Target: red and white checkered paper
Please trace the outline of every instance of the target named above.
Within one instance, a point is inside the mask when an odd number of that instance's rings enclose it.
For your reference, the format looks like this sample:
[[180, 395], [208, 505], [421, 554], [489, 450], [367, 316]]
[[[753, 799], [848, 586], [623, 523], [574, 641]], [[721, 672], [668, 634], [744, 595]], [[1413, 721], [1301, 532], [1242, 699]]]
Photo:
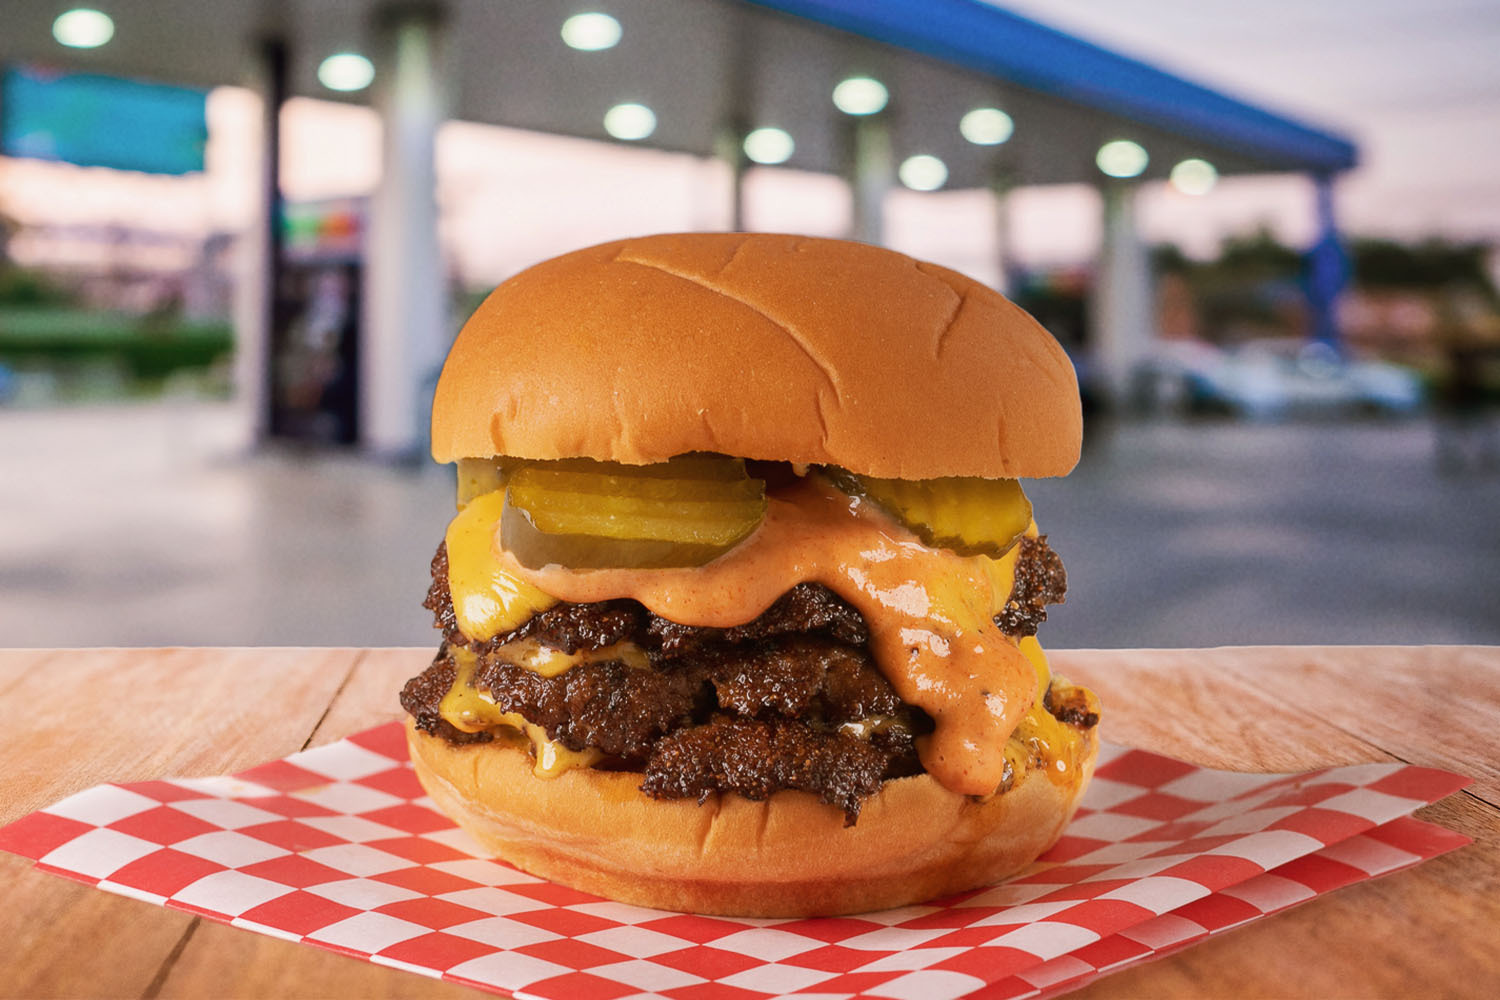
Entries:
[[1398, 871], [1469, 843], [1469, 837], [1408, 816], [1392, 821], [1224, 889], [1064, 955], [1035, 965], [1013, 977], [994, 983], [982, 993], [986, 1000], [1013, 1000], [1052, 996], [1079, 987], [1099, 975], [1113, 972], [1167, 955], [1204, 939], [1351, 884]]
[[94, 787], [0, 829], [0, 848], [35, 859], [40, 868], [129, 896], [391, 966], [519, 996], [552, 1000], [666, 997], [675, 1000], [751, 1000], [770, 996], [919, 998], [1018, 997], [1060, 990], [1343, 885], [1404, 867], [1467, 842], [1460, 836], [1403, 816], [1468, 784], [1460, 775], [1398, 764], [1352, 766], [1294, 775], [1254, 775], [1207, 770], [1142, 751], [1106, 748], [1079, 814], [1060, 843], [1028, 871], [998, 886], [919, 906], [840, 919], [754, 920], [676, 914], [615, 903], [538, 879], [485, 857], [424, 796], [409, 766], [401, 727], [394, 723], [230, 777], [155, 781]]

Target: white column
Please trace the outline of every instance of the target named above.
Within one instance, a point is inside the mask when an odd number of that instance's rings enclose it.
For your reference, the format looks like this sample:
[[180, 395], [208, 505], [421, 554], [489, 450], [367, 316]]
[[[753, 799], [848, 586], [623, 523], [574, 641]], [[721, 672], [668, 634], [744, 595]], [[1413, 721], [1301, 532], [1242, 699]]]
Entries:
[[995, 170], [991, 177], [991, 191], [994, 207], [993, 229], [995, 244], [996, 287], [1002, 294], [1010, 295], [1015, 264], [1010, 213], [1009, 197], [1013, 184], [1011, 174], [1002, 170]]
[[883, 244], [884, 228], [884, 200], [894, 183], [895, 173], [894, 155], [890, 130], [884, 113], [854, 118], [849, 122], [852, 128], [851, 184], [853, 197], [852, 239], [875, 245]]
[[366, 451], [385, 458], [413, 458], [426, 450], [432, 390], [450, 339], [447, 293], [437, 231], [435, 136], [444, 112], [440, 65], [441, 9], [435, 6], [407, 3], [376, 10], [377, 41], [374, 104], [382, 119], [382, 176], [372, 202], [366, 265], [361, 363], [361, 440]]
[[1154, 313], [1148, 255], [1137, 233], [1135, 214], [1135, 185], [1111, 182], [1103, 187], [1104, 221], [1101, 250], [1091, 298], [1091, 351], [1103, 381], [1102, 386], [1117, 403], [1127, 401], [1132, 373], [1149, 352], [1154, 334]]
[[715, 134], [714, 148], [715, 158], [728, 166], [730, 183], [729, 202], [730, 209], [728, 230], [734, 232], [745, 231], [745, 203], [744, 176], [749, 162], [743, 148], [746, 131], [743, 122], [731, 119], [723, 123]]

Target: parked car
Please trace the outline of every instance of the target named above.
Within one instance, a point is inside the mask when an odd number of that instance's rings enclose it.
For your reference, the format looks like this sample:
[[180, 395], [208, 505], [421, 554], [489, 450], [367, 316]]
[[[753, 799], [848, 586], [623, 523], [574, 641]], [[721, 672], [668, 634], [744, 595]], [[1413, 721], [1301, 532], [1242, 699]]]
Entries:
[[1389, 362], [1344, 359], [1328, 343], [1262, 340], [1249, 342], [1229, 351], [1196, 341], [1163, 341], [1141, 371], [1142, 396], [1150, 407], [1195, 412], [1222, 412], [1254, 420], [1313, 414], [1358, 414], [1405, 415], [1417, 411], [1423, 403], [1422, 385], [1415, 372]]

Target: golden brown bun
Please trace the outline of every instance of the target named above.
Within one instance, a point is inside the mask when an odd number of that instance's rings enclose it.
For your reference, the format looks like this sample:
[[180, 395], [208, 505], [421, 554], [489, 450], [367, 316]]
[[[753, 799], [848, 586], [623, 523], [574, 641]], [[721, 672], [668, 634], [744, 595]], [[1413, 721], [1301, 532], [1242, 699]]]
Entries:
[[991, 289], [950, 270], [865, 244], [781, 235], [682, 234], [631, 239], [577, 251], [534, 266], [500, 285], [467, 322], [453, 346], [438, 383], [432, 412], [432, 450], [438, 462], [500, 454], [537, 459], [584, 457], [643, 465], [697, 450], [800, 463], [832, 463], [867, 475], [914, 479], [944, 476], [1039, 477], [1065, 475], [1078, 460], [1082, 425], [1076, 378], [1062, 347], [1028, 314]]
[[640, 774], [576, 768], [550, 780], [535, 778], [527, 750], [497, 743], [456, 746], [417, 730], [408, 718], [408, 740], [418, 779], [438, 806], [490, 852], [537, 876], [627, 903], [686, 912], [761, 917], [791, 917], [856, 913], [917, 903], [997, 881], [1025, 867], [1056, 841], [1075, 809], [1094, 767], [1098, 740], [1090, 730], [1086, 762], [1062, 785], [1039, 770], [1029, 772], [1008, 791], [983, 802], [947, 791], [926, 774], [889, 781], [865, 803], [857, 825], [845, 828], [842, 812], [801, 791], [781, 791], [762, 803], [731, 795], [712, 797], [700, 807], [695, 800], [654, 800], [639, 792]]

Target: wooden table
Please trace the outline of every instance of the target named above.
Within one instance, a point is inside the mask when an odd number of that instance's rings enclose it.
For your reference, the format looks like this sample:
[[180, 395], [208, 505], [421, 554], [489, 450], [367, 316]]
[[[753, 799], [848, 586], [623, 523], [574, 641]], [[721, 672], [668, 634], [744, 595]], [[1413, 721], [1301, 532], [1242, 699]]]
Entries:
[[[1470, 996], [1491, 992], [1500, 967], [1500, 648], [1303, 647], [1160, 651], [1071, 651], [1052, 654], [1057, 671], [1096, 689], [1104, 700], [1106, 738], [1215, 767], [1275, 771], [1391, 759], [1455, 770], [1475, 778], [1469, 790], [1417, 814], [1472, 836], [1475, 844], [1409, 871], [1344, 890], [1151, 964], [1101, 980], [1077, 996]], [[420, 649], [181, 649], [0, 652], [0, 823], [98, 782], [232, 772], [346, 735], [397, 716], [395, 692], [432, 654]], [[0, 926], [0, 995], [143, 997], [481, 996], [478, 992], [232, 928], [37, 873], [25, 859], [0, 854], [5, 891]]]

